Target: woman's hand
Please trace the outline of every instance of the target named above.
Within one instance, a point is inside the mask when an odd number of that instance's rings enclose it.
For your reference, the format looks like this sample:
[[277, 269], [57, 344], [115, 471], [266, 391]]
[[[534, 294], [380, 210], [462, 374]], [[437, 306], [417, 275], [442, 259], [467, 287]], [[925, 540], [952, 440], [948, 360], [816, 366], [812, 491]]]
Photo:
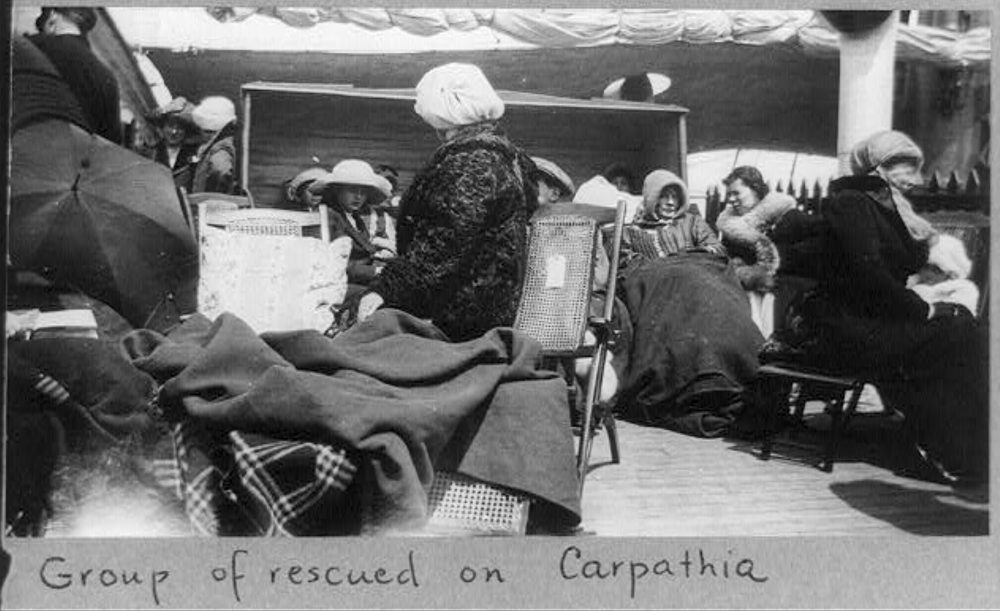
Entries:
[[366, 319], [385, 302], [384, 300], [378, 293], [372, 292], [364, 295], [359, 302], [357, 316], [358, 321], [362, 321]]

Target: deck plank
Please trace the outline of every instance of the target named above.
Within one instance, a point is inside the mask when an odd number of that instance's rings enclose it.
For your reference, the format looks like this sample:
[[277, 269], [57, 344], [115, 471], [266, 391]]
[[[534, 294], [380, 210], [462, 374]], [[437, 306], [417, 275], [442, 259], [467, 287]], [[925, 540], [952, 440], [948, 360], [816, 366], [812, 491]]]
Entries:
[[871, 434], [845, 439], [832, 474], [816, 468], [820, 448], [808, 445], [823, 438], [807, 431], [798, 436], [801, 447], [780, 446], [770, 461], [760, 461], [752, 444], [724, 439], [700, 439], [657, 428], [619, 421], [618, 426], [622, 463], [611, 464], [606, 435], [597, 436], [583, 496], [583, 531], [601, 536], [814, 536], [955, 535], [988, 535], [988, 505], [985, 498], [964, 498], [947, 486], [896, 475], [872, 447]]

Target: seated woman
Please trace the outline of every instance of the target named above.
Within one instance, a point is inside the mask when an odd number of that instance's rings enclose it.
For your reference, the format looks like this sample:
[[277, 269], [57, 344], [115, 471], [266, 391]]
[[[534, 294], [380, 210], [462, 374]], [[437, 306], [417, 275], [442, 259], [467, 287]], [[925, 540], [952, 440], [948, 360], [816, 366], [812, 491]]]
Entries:
[[382, 304], [432, 321], [454, 341], [470, 340], [497, 326], [512, 326], [519, 303], [527, 248], [527, 223], [537, 204], [537, 191], [530, 177], [535, 164], [506, 137], [498, 123], [506, 107], [480, 69], [470, 64], [451, 63], [432, 69], [417, 83], [415, 112], [436, 131], [443, 141], [425, 167], [415, 177], [400, 201], [397, 256], [389, 261], [359, 303], [358, 318], [362, 320]]
[[681, 179], [668, 170], [660, 169], [652, 172], [645, 178], [643, 188], [643, 207], [637, 224], [626, 227], [622, 240], [622, 259], [626, 264], [636, 257], [654, 258], [663, 257], [695, 248], [713, 254], [724, 255], [725, 251], [719, 239], [701, 216], [692, 213], [688, 205], [687, 187]]
[[725, 433], [742, 406], [741, 397], [744, 384], [752, 380], [758, 366], [757, 353], [764, 339], [750, 317], [745, 295], [717, 237], [700, 217], [687, 213], [686, 184], [665, 169], [652, 172], [644, 181], [644, 225], [628, 227], [619, 266], [620, 292], [627, 309], [633, 331], [633, 340], [622, 377], [618, 408], [628, 418], [698, 436], [716, 436]]
[[914, 212], [904, 193], [919, 182], [923, 155], [921, 149], [904, 133], [889, 131], [876, 134], [854, 146], [850, 157], [853, 174], [831, 183], [831, 200], [822, 213], [829, 230], [829, 240], [816, 288], [801, 303], [801, 319], [814, 335], [814, 351], [826, 366], [865, 373], [878, 389], [884, 403], [904, 414], [909, 429], [916, 435], [916, 455], [929, 459], [916, 465], [933, 464], [944, 480], [955, 480], [960, 474], [974, 481], [985, 481], [988, 468], [988, 326], [976, 320], [964, 306], [947, 302], [927, 303], [918, 293], [907, 288], [907, 277], [921, 269], [941, 238], [928, 221]]
[[313, 193], [321, 193], [323, 202], [329, 205], [329, 223], [331, 240], [346, 235], [352, 239], [352, 249], [347, 267], [348, 287], [347, 300], [360, 294], [380, 273], [385, 261], [394, 254], [387, 243], [376, 236], [369, 224], [372, 220], [370, 205], [377, 199], [384, 199], [384, 186], [385, 180], [376, 175], [369, 164], [361, 160], [347, 159], [336, 164], [330, 173], [314, 180], [307, 190]]
[[734, 169], [722, 182], [726, 187], [726, 206], [717, 219], [716, 226], [729, 253], [741, 283], [746, 290], [764, 292], [774, 288], [774, 278], [780, 263], [779, 252], [770, 235], [775, 224], [779, 222], [785, 213], [796, 208], [796, 202], [792, 196], [776, 192], [771, 192], [758, 169], [751, 166], [741, 166]]

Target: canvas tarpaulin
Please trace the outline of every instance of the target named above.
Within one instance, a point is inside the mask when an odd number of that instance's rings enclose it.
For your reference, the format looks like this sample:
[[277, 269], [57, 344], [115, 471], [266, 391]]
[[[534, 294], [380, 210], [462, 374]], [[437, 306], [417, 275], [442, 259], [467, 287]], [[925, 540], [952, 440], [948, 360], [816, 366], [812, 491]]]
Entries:
[[[347, 8], [213, 8], [207, 10], [221, 22], [243, 21], [257, 14], [270, 15], [293, 27], [310, 27], [327, 22], [356, 25], [371, 30], [399, 29], [420, 36], [429, 36], [455, 30], [470, 32], [482, 26], [527, 44], [548, 47], [596, 46], [613, 44], [636, 45], [656, 45], [683, 42], [697, 44], [728, 42], [757, 45], [784, 44], [800, 47], [804, 52], [816, 54], [837, 54], [840, 35], [815, 11], [751, 11], [636, 9], [505, 9]], [[986, 65], [990, 58], [990, 33], [988, 28], [974, 28], [966, 32], [955, 32], [930, 26], [899, 23], [897, 38], [897, 55], [900, 59], [954, 66]]]

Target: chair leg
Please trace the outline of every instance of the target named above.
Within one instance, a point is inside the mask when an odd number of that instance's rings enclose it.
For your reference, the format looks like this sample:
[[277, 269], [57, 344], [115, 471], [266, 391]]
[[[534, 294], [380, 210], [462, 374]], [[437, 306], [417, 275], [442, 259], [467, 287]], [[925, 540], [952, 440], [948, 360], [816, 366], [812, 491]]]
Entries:
[[577, 467], [579, 475], [579, 483], [581, 495], [588, 469], [594, 430], [594, 411], [601, 381], [601, 376], [605, 360], [606, 346], [599, 344], [595, 352], [587, 378], [587, 385], [584, 397], [584, 407], [581, 425], [581, 436], [577, 459]]
[[614, 416], [608, 406], [603, 408], [604, 415], [603, 419], [608, 436], [611, 454], [611, 459], [613, 464], [620, 464], [620, 458], [619, 449], [616, 425]]
[[777, 376], [762, 376], [755, 385], [755, 404], [763, 407], [764, 428], [760, 454], [760, 460], [766, 460], [770, 458], [774, 442], [774, 438], [778, 431], [782, 416], [787, 413], [787, 390], [791, 386]]
[[831, 417], [831, 428], [826, 449], [821, 467], [822, 470], [828, 473], [832, 472], [834, 459], [844, 421], [843, 398], [842, 396], [829, 402], [828, 407]]
[[[804, 414], [808, 396], [809, 388], [807, 384], [803, 383], [798, 383], [798, 392], [795, 398], [794, 405], [793, 427], [791, 429], [789, 436], [792, 440], [796, 438], [800, 428], [804, 427]], [[789, 384], [789, 395], [795, 385]]]

